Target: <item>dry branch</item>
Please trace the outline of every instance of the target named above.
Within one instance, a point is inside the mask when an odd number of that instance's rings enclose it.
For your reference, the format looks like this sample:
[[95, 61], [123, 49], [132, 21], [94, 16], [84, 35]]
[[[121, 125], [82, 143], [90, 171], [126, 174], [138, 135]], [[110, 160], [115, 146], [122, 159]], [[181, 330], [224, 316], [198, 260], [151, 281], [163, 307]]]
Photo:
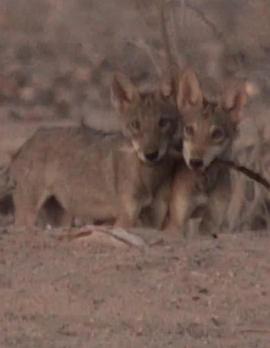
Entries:
[[137, 39], [132, 40], [128, 40], [127, 43], [134, 46], [139, 49], [143, 50], [148, 57], [152, 63], [155, 69], [158, 76], [161, 76], [162, 73], [160, 67], [158, 63], [158, 58], [157, 60], [156, 56], [150, 46], [145, 40], [139, 39]]
[[198, 18], [208, 26], [212, 31], [216, 37], [218, 39], [224, 42], [226, 41], [224, 36], [222, 32], [218, 30], [218, 29], [214, 23], [208, 18], [202, 10], [196, 7], [188, 2], [186, 2], [185, 5], [188, 8], [196, 14]]
[[168, 61], [169, 68], [175, 64], [175, 62], [171, 48], [169, 35], [166, 24], [166, 0], [160, 0], [160, 19], [161, 31], [161, 35], [163, 40], [164, 46]]
[[263, 186], [268, 190], [270, 190], [270, 185], [269, 181], [265, 178], [259, 173], [245, 167], [246, 166], [239, 165], [233, 162], [233, 161], [217, 159], [216, 161], [221, 164], [232, 168], [244, 174], [251, 179], [257, 182]]
[[[149, 45], [146, 41], [145, 39], [141, 39], [134, 41], [130, 41], [130, 43], [136, 46], [141, 49], [143, 49], [153, 64], [159, 77], [161, 76], [161, 72], [160, 65], [157, 58], [155, 53], [154, 52], [154, 48]], [[138, 12], [139, 12], [141, 21], [145, 28], [146, 29], [148, 28], [148, 24], [145, 18], [145, 8], [146, 8], [144, 0], [135, 0], [135, 5]]]

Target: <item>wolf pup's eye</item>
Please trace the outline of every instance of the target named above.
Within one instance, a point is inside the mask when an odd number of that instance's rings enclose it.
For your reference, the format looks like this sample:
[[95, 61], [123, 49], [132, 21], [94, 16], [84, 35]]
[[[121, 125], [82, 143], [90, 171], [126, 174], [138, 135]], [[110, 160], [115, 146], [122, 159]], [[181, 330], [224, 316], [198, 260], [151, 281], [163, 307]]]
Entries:
[[159, 126], [160, 128], [164, 128], [168, 126], [170, 124], [170, 120], [166, 118], [161, 118], [159, 121]]
[[222, 140], [223, 140], [224, 136], [224, 131], [220, 128], [214, 128], [211, 133], [211, 136], [213, 140], [218, 142]]
[[184, 128], [184, 132], [186, 135], [191, 137], [194, 136], [195, 131], [193, 126], [191, 125], [186, 126]]
[[134, 120], [130, 122], [130, 125], [133, 130], [138, 131], [140, 130], [140, 122], [138, 120]]

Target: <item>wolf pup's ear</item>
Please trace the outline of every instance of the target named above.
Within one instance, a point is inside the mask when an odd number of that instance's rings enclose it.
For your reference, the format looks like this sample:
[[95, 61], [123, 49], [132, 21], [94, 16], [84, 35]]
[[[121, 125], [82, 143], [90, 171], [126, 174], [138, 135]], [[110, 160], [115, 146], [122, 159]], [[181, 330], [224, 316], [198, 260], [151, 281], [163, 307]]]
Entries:
[[131, 105], [138, 101], [139, 97], [139, 93], [138, 90], [128, 77], [121, 73], [116, 73], [113, 78], [112, 82], [111, 91], [111, 98], [112, 104], [116, 110], [120, 112], [120, 113], [124, 113], [129, 109]]
[[224, 93], [223, 100], [223, 106], [224, 110], [230, 114], [231, 119], [233, 123], [238, 124], [241, 120], [243, 118], [243, 114], [242, 112], [245, 105], [247, 104], [249, 95], [249, 82], [245, 82], [240, 85], [231, 89]]
[[178, 83], [177, 98], [177, 104], [179, 111], [186, 112], [191, 111], [194, 107], [196, 108], [201, 107], [203, 99], [203, 95], [201, 89], [199, 81], [195, 72], [191, 68], [187, 68], [184, 72]]

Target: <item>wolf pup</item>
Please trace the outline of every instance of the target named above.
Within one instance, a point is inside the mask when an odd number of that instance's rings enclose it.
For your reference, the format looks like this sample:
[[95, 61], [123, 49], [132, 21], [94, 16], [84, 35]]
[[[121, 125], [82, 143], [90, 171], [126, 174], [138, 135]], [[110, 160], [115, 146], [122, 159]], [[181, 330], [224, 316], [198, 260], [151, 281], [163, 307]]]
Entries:
[[204, 97], [197, 76], [193, 70], [187, 69], [182, 76], [179, 86], [177, 104], [183, 119], [183, 153], [184, 161], [179, 162], [173, 182], [171, 193], [169, 213], [166, 229], [171, 230], [184, 230], [186, 222], [199, 204], [204, 201], [205, 207], [200, 228], [200, 232], [208, 232], [219, 229], [222, 225], [230, 193], [230, 175], [229, 170], [213, 162], [218, 158], [225, 158], [230, 154], [233, 142], [237, 135], [237, 128], [242, 116], [242, 110], [247, 101], [248, 95], [245, 84], [239, 85], [228, 93], [224, 93], [219, 103], [207, 101]]
[[112, 103], [118, 113], [122, 132], [111, 134], [105, 134], [87, 127], [69, 128], [39, 129], [22, 147], [13, 160], [10, 167], [10, 174], [17, 184], [13, 194], [15, 209], [15, 226], [35, 226], [42, 207], [52, 198], [61, 206], [62, 213], [59, 225], [70, 225], [74, 217], [89, 221], [101, 221], [114, 220], [117, 226], [128, 228], [138, 225], [140, 215], [143, 209], [151, 206], [152, 216], [156, 219], [154, 225], [159, 228], [166, 213], [166, 205], [161, 195], [167, 194], [166, 188], [174, 166], [174, 161], [168, 154], [171, 145], [177, 130], [181, 125], [176, 103], [175, 89], [163, 83], [160, 88], [152, 92], [141, 93], [129, 79], [124, 74], [116, 74], [112, 83]]

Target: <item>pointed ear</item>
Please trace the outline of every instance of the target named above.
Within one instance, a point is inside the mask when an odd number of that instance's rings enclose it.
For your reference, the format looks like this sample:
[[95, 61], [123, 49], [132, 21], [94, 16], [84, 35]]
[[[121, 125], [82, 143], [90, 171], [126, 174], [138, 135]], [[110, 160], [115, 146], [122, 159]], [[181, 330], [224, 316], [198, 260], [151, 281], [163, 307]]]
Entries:
[[236, 88], [232, 90], [231, 90], [224, 94], [223, 103], [223, 107], [226, 111], [230, 113], [230, 116], [232, 120], [236, 124], [240, 122], [243, 116], [242, 113], [244, 107], [247, 103], [249, 94], [248, 89], [249, 84], [247, 82], [242, 84]]
[[199, 107], [202, 105], [203, 97], [199, 81], [195, 72], [190, 68], [189, 68], [184, 71], [184, 72], [178, 83], [177, 100], [177, 104], [179, 111], [188, 111], [193, 108], [195, 107]]
[[116, 110], [117, 110], [122, 113], [126, 112], [131, 105], [136, 102], [139, 98], [139, 94], [138, 90], [128, 77], [121, 73], [116, 73], [113, 78], [112, 82], [111, 91], [111, 98], [112, 104]]

